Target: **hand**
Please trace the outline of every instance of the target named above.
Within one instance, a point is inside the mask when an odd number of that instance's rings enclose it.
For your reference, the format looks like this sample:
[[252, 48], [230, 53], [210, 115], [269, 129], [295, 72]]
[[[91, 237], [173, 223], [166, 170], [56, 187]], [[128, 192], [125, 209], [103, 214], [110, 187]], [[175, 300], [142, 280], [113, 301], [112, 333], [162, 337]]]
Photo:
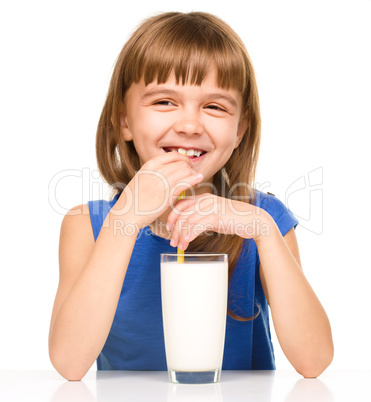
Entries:
[[198, 184], [202, 181], [203, 177], [194, 170], [192, 160], [186, 156], [174, 151], [154, 157], [145, 163], [125, 188], [123, 192], [125, 197], [125, 211], [129, 209], [136, 222], [141, 226], [145, 226], [151, 223], [160, 216], [176, 202], [181, 192]]
[[171, 245], [185, 250], [191, 241], [204, 232], [209, 231], [232, 235], [236, 234], [244, 238], [251, 238], [255, 240], [268, 228], [266, 221], [266, 211], [260, 208], [250, 204], [209, 194], [200, 195], [179, 200], [169, 214], [167, 221], [167, 229], [172, 232], [171, 239]]

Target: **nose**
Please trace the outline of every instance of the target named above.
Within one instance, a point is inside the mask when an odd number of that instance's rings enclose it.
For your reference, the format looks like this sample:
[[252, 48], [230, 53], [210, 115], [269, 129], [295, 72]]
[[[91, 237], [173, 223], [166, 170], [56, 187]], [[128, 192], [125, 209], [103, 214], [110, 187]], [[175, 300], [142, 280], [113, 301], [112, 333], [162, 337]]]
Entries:
[[175, 131], [178, 133], [183, 133], [188, 135], [201, 134], [204, 130], [204, 129], [199, 112], [193, 109], [182, 109], [178, 114], [175, 122], [173, 126]]

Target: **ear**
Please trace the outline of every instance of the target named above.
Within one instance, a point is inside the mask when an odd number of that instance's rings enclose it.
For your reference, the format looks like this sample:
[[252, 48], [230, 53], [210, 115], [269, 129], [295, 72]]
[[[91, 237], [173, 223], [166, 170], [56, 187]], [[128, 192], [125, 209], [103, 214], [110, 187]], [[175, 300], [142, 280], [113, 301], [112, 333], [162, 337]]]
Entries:
[[242, 116], [240, 121], [238, 125], [237, 134], [235, 145], [234, 149], [236, 149], [239, 145], [242, 140], [245, 133], [249, 125], [249, 120], [247, 116]]
[[133, 137], [131, 132], [128, 126], [127, 119], [126, 111], [124, 105], [121, 109], [120, 114], [120, 130], [122, 134], [125, 141], [129, 141], [133, 140]]

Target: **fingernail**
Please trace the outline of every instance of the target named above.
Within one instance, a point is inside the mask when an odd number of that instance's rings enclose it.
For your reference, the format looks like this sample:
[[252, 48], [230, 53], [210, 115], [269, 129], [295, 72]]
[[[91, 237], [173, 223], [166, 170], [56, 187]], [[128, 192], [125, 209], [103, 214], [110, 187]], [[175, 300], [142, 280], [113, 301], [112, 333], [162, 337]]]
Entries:
[[178, 247], [178, 248], [184, 250], [184, 248], [181, 242], [180, 244], [179, 242]]
[[191, 236], [192, 235], [188, 234], [185, 236], [185, 240], [188, 242], [190, 240]]
[[175, 240], [173, 239], [171, 239], [170, 244], [172, 247], [175, 247]]
[[170, 230], [170, 226], [168, 222], [166, 225], [166, 228], [169, 232]]

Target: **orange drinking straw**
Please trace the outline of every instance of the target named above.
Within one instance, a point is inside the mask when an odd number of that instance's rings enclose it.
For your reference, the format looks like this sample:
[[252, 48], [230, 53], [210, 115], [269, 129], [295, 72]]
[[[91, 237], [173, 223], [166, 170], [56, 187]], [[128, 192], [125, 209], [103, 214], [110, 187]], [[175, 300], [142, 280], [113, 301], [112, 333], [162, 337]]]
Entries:
[[[179, 247], [177, 247], [177, 262], [180, 263], [184, 263], [184, 250], [179, 249]], [[178, 200], [186, 198], [185, 197], [185, 191], [184, 191], [178, 196]]]
[[[184, 250], [179, 249], [179, 247], [177, 247], [177, 262], [180, 263], [184, 263]], [[178, 200], [184, 199], [185, 197], [185, 191], [184, 191], [178, 196]], [[180, 152], [184, 155], [186, 155], [186, 152]]]

